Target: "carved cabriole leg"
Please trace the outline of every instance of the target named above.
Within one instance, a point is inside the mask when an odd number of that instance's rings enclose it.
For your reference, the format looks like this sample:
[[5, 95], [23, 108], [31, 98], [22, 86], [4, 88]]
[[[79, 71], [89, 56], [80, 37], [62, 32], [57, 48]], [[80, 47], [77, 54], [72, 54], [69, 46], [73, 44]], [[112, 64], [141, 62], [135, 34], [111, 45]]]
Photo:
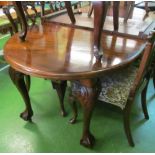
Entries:
[[56, 89], [57, 93], [59, 97], [61, 111], [61, 115], [64, 116], [66, 116], [66, 112], [64, 106], [64, 98], [67, 85], [67, 81], [51, 81], [52, 83], [53, 88]]
[[23, 98], [25, 103], [26, 108], [24, 112], [20, 114], [20, 117], [24, 119], [26, 121], [31, 121], [31, 117], [33, 116], [33, 113], [30, 101], [29, 95], [27, 90], [26, 85], [24, 81], [24, 74], [17, 71], [10, 67], [9, 70], [10, 77], [13, 82], [19, 91]]
[[72, 92], [75, 97], [79, 100], [83, 108], [84, 116], [83, 134], [80, 143], [81, 144], [87, 147], [92, 147], [95, 141], [95, 139], [93, 135], [91, 133], [89, 127], [90, 129], [90, 123], [92, 114], [97, 98], [97, 97], [99, 93], [99, 89], [97, 87], [97, 83], [90, 79], [86, 79], [84, 80], [76, 81], [72, 81]]

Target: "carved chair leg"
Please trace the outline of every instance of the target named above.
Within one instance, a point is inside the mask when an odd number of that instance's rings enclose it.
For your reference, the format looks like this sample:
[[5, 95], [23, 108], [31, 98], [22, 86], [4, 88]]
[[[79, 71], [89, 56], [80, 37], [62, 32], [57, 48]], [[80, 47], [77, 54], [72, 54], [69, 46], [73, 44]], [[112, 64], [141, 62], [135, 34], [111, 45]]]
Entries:
[[[134, 147], [134, 143], [131, 132], [130, 125], [130, 116], [131, 108], [131, 104], [129, 104], [125, 107], [123, 115], [124, 123], [124, 128], [128, 141], [129, 145], [133, 147]], [[127, 103], [128, 102], [132, 102], [132, 100], [128, 99]]]
[[97, 85], [93, 83], [93, 81], [89, 79], [85, 79], [87, 80], [75, 81], [73, 81], [72, 84], [72, 90], [73, 94], [80, 102], [83, 108], [84, 113], [84, 117], [83, 132], [82, 139], [80, 140], [80, 144], [85, 146], [88, 147], [92, 147], [95, 141], [95, 139], [93, 135], [91, 133], [89, 127], [90, 129], [90, 123], [92, 114], [95, 104], [98, 94], [99, 91], [97, 91]]
[[64, 98], [67, 85], [67, 81], [62, 81], [54, 82], [56, 81], [51, 81], [53, 88], [56, 89], [57, 93], [59, 97], [61, 111], [61, 115], [64, 116], [66, 116], [66, 112], [64, 106]]
[[31, 82], [31, 80], [29, 75], [25, 75], [25, 81], [27, 90], [29, 93]]
[[148, 120], [149, 118], [147, 107], [146, 100], [147, 89], [148, 87], [149, 81], [148, 81], [145, 87], [142, 92], [141, 97], [141, 99], [142, 107], [145, 118], [146, 119]]
[[24, 74], [17, 71], [10, 67], [9, 70], [9, 74], [11, 79], [19, 91], [23, 98], [25, 103], [26, 108], [25, 111], [20, 114], [20, 117], [26, 121], [31, 121], [31, 117], [33, 116], [33, 111], [31, 105], [29, 96], [26, 86], [24, 79]]

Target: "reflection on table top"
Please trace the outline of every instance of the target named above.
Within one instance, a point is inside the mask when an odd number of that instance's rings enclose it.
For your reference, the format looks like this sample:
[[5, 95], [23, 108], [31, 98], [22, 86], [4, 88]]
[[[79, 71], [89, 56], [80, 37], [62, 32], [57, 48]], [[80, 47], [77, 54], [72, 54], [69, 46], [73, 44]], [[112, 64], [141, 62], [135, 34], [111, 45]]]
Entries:
[[4, 50], [5, 57], [8, 62], [15, 69], [24, 73], [32, 75], [39, 77], [43, 77], [57, 79], [66, 79], [89, 78], [96, 76], [102, 73], [107, 70], [111, 70], [129, 63], [139, 56], [139, 55], [143, 50], [145, 46], [145, 42], [141, 40], [135, 39], [130, 39], [123, 37], [102, 34], [102, 39], [101, 48], [103, 55], [101, 62], [96, 62], [92, 49], [93, 32], [87, 30], [75, 29], [58, 25], [50, 24], [44, 24], [44, 26], [36, 26], [29, 30], [27, 37], [25, 42], [21, 42], [17, 34], [10, 38], [10, 39], [6, 44]]

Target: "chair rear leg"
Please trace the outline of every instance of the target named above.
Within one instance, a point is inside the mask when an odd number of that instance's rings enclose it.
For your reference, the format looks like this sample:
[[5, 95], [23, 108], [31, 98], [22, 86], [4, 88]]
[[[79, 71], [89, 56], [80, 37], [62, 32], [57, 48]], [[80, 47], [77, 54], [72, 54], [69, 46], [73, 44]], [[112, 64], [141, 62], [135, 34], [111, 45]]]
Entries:
[[124, 122], [124, 128], [128, 141], [129, 145], [133, 147], [135, 146], [132, 136], [130, 126], [130, 120], [129, 116], [130, 118], [131, 107], [126, 107], [124, 110], [123, 116]]
[[153, 83], [155, 89], [155, 71], [153, 71]]

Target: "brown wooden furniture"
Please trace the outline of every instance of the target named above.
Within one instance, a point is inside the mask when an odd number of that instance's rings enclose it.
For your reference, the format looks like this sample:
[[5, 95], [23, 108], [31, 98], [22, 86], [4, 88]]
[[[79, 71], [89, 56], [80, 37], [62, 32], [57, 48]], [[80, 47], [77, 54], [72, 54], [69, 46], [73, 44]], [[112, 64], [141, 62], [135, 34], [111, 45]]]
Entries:
[[[16, 33], [7, 43], [4, 50], [5, 58], [10, 65], [10, 77], [22, 95], [25, 102], [26, 109], [21, 115], [22, 118], [26, 120], [31, 120], [33, 113], [27, 88], [24, 79], [24, 75], [29, 75], [54, 80], [71, 81], [72, 85], [72, 94], [71, 98], [73, 102], [73, 107], [75, 106], [74, 101], [75, 96], [81, 103], [84, 113], [83, 136], [82, 134], [81, 144], [87, 146], [92, 146], [94, 142], [94, 138], [89, 129], [92, 114], [100, 89], [99, 77], [109, 72], [125, 67], [136, 59], [145, 49], [147, 40], [146, 36], [152, 28], [152, 24], [147, 27], [140, 36], [120, 35], [118, 33], [114, 35], [109, 33], [103, 33], [101, 36], [103, 21], [105, 20], [101, 20], [101, 16], [105, 18], [107, 5], [106, 2], [98, 2], [94, 3], [95, 18], [94, 19], [94, 32], [90, 29], [76, 29], [73, 23], [71, 28], [46, 22], [42, 25], [33, 27], [27, 32], [26, 23], [20, 1], [16, 3], [16, 9], [22, 22], [23, 30], [20, 34], [20, 40]], [[71, 122], [74, 123], [77, 115], [75, 111], [75, 115]], [[54, 84], [54, 88], [56, 88]]]
[[[7, 24], [7, 26], [5, 23], [5, 27], [8, 27], [10, 30], [11, 36], [13, 33], [17, 33], [18, 31], [18, 23], [19, 23], [21, 27], [21, 23], [16, 13], [16, 10], [14, 13], [10, 13], [10, 9], [12, 8], [16, 9], [14, 7], [14, 2], [8, 1], [2, 2], [1, 0], [0, 5], [2, 6], [3, 12], [6, 16], [8, 19], [10, 23], [11, 24]], [[34, 2], [30, 2], [32, 1], [28, 2], [22, 2], [22, 6], [27, 20], [31, 20], [33, 25], [34, 23], [35, 25], [36, 19], [36, 18], [38, 15], [37, 11], [34, 5]], [[33, 10], [35, 14], [36, 15], [32, 15], [32, 13], [30, 14], [28, 10], [28, 6], [31, 6], [31, 10]], [[13, 28], [10, 28], [11, 27]]]
[[93, 36], [93, 31], [70, 28], [58, 25], [46, 23], [41, 26], [35, 26], [29, 30], [25, 42], [23, 42], [18, 38], [18, 34], [13, 35], [9, 40], [5, 46], [4, 51], [4, 55], [7, 62], [11, 65], [10, 70], [10, 76], [12, 80], [22, 95], [25, 102], [26, 109], [21, 115], [22, 118], [26, 120], [31, 120], [33, 113], [30, 102], [29, 96], [24, 80], [24, 74], [28, 75], [55, 80], [70, 80], [73, 86], [72, 90], [73, 94], [76, 98], [80, 100], [82, 106], [84, 111], [84, 120], [83, 133], [81, 143], [86, 146], [92, 146], [94, 142], [94, 139], [89, 129], [91, 117], [96, 101], [98, 94], [100, 90], [98, 86], [99, 85], [98, 77], [104, 74], [109, 71], [115, 70], [125, 66], [129, 64], [137, 58], [143, 51], [146, 45], [146, 41], [139, 39], [128, 38], [119, 36], [102, 34], [102, 49], [103, 57], [99, 61], [94, 57], [93, 50], [92, 42]]
[[[148, 68], [149, 73], [148, 75], [148, 79], [149, 81], [152, 77], [153, 81], [153, 85], [155, 89], [155, 47], [153, 50], [153, 54], [151, 58], [150, 57], [150, 62], [151, 64]], [[146, 98], [147, 89], [146, 87], [145, 98]], [[152, 37], [152, 41], [154, 41], [155, 40], [155, 36], [153, 39]], [[154, 31], [154, 33], [155, 33], [155, 32]], [[148, 82], [148, 84], [149, 84], [149, 83]], [[148, 85], [147, 86], [148, 88]]]
[[[66, 88], [67, 84], [67, 81], [51, 81], [53, 88], [54, 89], [56, 90], [59, 97], [60, 102], [61, 114], [62, 116], [66, 116], [66, 113], [63, 102]], [[15, 23], [13, 18], [10, 13], [9, 8], [7, 6], [7, 5], [3, 7], [3, 10], [6, 15], [8, 18], [8, 19], [10, 22], [13, 29], [12, 36], [13, 34], [13, 33], [17, 33], [18, 31], [17, 25]], [[26, 82], [26, 86], [28, 91], [29, 91], [31, 82], [31, 80], [29, 75], [24, 75], [24, 78]], [[25, 4], [22, 3], [23, 8], [25, 8], [24, 11], [24, 12], [27, 16], [27, 11], [25, 11], [26, 8], [28, 4], [27, 4], [28, 2]], [[32, 21], [34, 26], [35, 22], [35, 21]], [[28, 27], [28, 24], [26, 24], [26, 27]], [[31, 3], [29, 2], [30, 4], [28, 5], [31, 5]], [[13, 5], [12, 3], [9, 5]], [[19, 24], [22, 25], [22, 23]], [[26, 6], [23, 6], [24, 5]]]
[[[114, 30], [117, 31], [118, 29], [119, 23], [118, 25], [119, 15], [119, 7], [120, 1], [114, 1], [113, 4], [113, 22]], [[93, 7], [96, 7], [96, 2], [92, 4], [88, 13], [88, 17], [91, 17], [93, 11]], [[106, 5], [107, 5], [106, 10], [106, 12], [104, 13], [108, 14], [106, 13], [110, 5], [110, 1], [108, 1]], [[105, 20], [104, 18], [103, 20]]]
[[[72, 6], [70, 1], [65, 1], [64, 4], [65, 2], [65, 6], [67, 10], [68, 16], [69, 16], [72, 23], [74, 24], [76, 21], [73, 13]], [[41, 16], [44, 16], [45, 14], [45, 2], [43, 1], [41, 1], [40, 5], [41, 3]], [[64, 10], [57, 13], [59, 14], [67, 12], [63, 9], [62, 9], [61, 5], [61, 1], [60, 3], [60, 10], [62, 10]], [[50, 6], [52, 7], [52, 4]], [[51, 8], [51, 10], [52, 9], [54, 8]]]

